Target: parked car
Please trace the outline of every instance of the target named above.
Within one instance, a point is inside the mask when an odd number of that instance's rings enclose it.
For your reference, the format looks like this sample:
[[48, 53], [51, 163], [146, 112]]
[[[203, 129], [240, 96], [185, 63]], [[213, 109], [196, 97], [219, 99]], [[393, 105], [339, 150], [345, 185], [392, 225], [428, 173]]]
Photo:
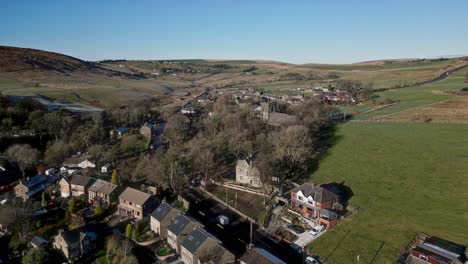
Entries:
[[315, 236], [322, 232], [325, 228], [325, 226], [323, 225], [319, 225], [312, 227], [312, 228], [310, 232], [311, 234]]
[[317, 260], [314, 258], [310, 256], [308, 256], [305, 261], [306, 264], [319, 264], [318, 260]]
[[217, 221], [222, 225], [228, 225], [229, 223], [230, 222], [228, 217], [224, 215], [220, 215], [217, 217]]

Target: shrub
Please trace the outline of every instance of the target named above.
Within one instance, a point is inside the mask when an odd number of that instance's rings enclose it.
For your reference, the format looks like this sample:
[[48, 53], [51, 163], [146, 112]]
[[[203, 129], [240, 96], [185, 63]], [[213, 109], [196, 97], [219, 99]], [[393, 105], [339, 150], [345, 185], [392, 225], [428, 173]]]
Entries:
[[161, 256], [165, 256], [169, 254], [170, 252], [169, 248], [167, 246], [163, 246], [163, 247], [157, 249], [156, 251], [156, 255]]

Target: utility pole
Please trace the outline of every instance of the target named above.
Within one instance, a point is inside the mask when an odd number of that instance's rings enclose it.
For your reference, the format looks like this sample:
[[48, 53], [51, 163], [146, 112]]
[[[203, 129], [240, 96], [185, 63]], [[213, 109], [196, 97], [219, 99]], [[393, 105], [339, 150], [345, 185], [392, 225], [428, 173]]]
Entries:
[[235, 197], [235, 208], [237, 211], [237, 192], [236, 190]]
[[253, 237], [252, 239], [253, 235], [252, 232], [253, 234], [252, 220], [248, 220], [250, 221], [250, 243], [248, 247], [250, 250], [253, 246], [253, 242], [252, 244]]

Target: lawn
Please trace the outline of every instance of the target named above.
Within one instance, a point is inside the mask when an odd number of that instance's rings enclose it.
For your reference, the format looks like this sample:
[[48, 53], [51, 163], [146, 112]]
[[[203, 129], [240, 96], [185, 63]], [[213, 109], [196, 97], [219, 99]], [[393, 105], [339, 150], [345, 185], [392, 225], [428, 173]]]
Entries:
[[246, 192], [238, 191], [231, 189], [215, 185], [207, 185], [207, 190], [222, 200], [226, 202], [226, 188], [227, 190], [227, 200], [229, 205], [236, 208], [236, 194], [237, 196], [237, 209], [248, 216], [254, 219], [258, 220], [264, 210], [263, 202], [263, 198], [261, 196]]
[[315, 182], [343, 182], [352, 189], [354, 195], [349, 202], [360, 209], [356, 213], [333, 230], [310, 245], [309, 250], [313, 253], [325, 257], [332, 263], [355, 263], [358, 254], [362, 263], [387, 263], [394, 263], [401, 249], [412, 239], [416, 232], [422, 232], [441, 237], [463, 244], [468, 243], [468, 193], [466, 189], [468, 184], [468, 125], [428, 124], [392, 124], [348, 123], [339, 126], [338, 135], [341, 139], [330, 149], [329, 154], [320, 162], [320, 166], [310, 179]]

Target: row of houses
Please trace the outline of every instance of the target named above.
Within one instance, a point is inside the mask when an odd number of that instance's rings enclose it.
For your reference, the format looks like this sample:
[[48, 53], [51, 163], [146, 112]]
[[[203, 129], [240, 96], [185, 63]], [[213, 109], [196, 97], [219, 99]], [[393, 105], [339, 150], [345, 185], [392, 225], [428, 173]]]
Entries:
[[187, 264], [206, 263], [234, 263], [235, 259], [234, 255], [223, 247], [221, 241], [204, 229], [202, 224], [186, 215], [179, 210], [166, 203], [162, 203], [157, 209], [152, 212], [150, 219], [151, 230], [160, 236], [161, 238], [166, 239], [168, 243], [180, 257], [183, 262]]
[[58, 183], [58, 187], [60, 192], [61, 197], [79, 197], [86, 194], [89, 205], [100, 206], [107, 208], [114, 201], [118, 198], [118, 207], [120, 215], [140, 220], [145, 215], [149, 214], [155, 206], [157, 201], [152, 195], [132, 188], [126, 188], [118, 197], [118, 185], [100, 179], [94, 180], [90, 177], [77, 173], [70, 176], [63, 176], [56, 174], [45, 175], [40, 174], [20, 183], [13, 188], [16, 196], [21, 198], [26, 201], [36, 199], [50, 186]]
[[208, 232], [201, 223], [188, 216], [178, 209], [166, 203], [162, 203], [158, 208], [151, 213], [150, 220], [151, 230], [157, 234], [163, 239], [166, 239], [168, 243], [180, 257], [181, 261], [186, 264], [201, 264], [205, 263], [228, 264], [232, 263], [253, 264], [263, 263], [266, 264], [286, 264], [284, 262], [266, 250], [259, 248], [253, 248], [249, 250], [236, 262], [235, 256], [225, 248], [220, 240]]

